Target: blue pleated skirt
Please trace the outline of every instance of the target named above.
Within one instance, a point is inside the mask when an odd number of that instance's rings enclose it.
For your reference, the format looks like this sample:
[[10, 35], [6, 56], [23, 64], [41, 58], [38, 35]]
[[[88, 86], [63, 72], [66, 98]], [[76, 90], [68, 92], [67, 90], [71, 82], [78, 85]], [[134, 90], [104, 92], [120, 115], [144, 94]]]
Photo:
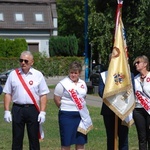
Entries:
[[81, 145], [85, 145], [83, 144], [87, 143], [87, 135], [85, 135], [79, 132], [77, 132], [77, 129], [81, 119], [79, 112], [73, 111], [61, 111], [60, 109], [58, 117], [59, 123], [60, 134], [61, 142], [61, 146], [69, 146], [74, 144]]

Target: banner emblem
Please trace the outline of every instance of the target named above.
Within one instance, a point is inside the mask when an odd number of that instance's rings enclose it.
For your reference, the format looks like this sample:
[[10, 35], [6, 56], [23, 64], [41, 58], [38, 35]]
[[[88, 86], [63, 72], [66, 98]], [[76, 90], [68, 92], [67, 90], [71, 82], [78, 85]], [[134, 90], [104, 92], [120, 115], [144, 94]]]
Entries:
[[124, 77], [126, 76], [121, 73], [116, 73], [112, 76], [114, 76], [114, 80], [116, 85], [117, 85], [122, 83], [124, 78], [126, 78]]

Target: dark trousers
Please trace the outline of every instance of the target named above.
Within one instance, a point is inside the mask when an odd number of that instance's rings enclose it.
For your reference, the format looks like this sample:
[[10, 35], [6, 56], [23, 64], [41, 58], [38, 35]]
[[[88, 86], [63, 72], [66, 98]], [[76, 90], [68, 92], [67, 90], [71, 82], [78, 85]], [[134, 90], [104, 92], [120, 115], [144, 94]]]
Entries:
[[23, 142], [25, 126], [26, 124], [27, 131], [29, 142], [29, 150], [40, 150], [40, 146], [38, 137], [39, 129], [39, 125], [38, 120], [37, 122], [39, 112], [37, 110], [34, 105], [26, 106], [13, 105], [12, 112], [12, 135], [13, 133], [12, 142], [12, 150], [22, 150], [23, 148]]
[[133, 116], [137, 131], [139, 144], [139, 150], [150, 150], [150, 116], [144, 108], [135, 108], [133, 112]]
[[[104, 123], [106, 129], [107, 141], [107, 150], [115, 150], [114, 147], [114, 141], [115, 125], [115, 115], [103, 115]], [[121, 125], [121, 121], [122, 123], [121, 119], [118, 118], [118, 138], [119, 150], [128, 150], [128, 130], [129, 130], [127, 126]]]

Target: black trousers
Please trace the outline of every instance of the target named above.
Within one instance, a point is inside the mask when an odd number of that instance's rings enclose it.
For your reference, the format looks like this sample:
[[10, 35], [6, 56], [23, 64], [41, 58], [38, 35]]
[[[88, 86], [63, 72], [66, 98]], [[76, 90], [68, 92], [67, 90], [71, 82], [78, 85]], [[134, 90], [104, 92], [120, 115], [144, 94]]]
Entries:
[[150, 116], [144, 108], [135, 108], [133, 112], [133, 116], [137, 131], [139, 144], [139, 150], [150, 150]]
[[[115, 114], [111, 115], [103, 115], [104, 124], [106, 129], [107, 141], [107, 150], [115, 150], [114, 147], [114, 142], [115, 126]], [[119, 145], [118, 149], [121, 150], [126, 150], [130, 149], [128, 147], [128, 130], [129, 130], [127, 126], [121, 125], [121, 121], [122, 123], [121, 119], [118, 118], [118, 141]]]
[[39, 112], [37, 110], [34, 105], [20, 105], [14, 104], [12, 108], [12, 137], [12, 150], [23, 150], [23, 142], [25, 127], [25, 125], [27, 129], [27, 133], [29, 141], [29, 150], [40, 150], [40, 146], [38, 137], [39, 129], [38, 116]]

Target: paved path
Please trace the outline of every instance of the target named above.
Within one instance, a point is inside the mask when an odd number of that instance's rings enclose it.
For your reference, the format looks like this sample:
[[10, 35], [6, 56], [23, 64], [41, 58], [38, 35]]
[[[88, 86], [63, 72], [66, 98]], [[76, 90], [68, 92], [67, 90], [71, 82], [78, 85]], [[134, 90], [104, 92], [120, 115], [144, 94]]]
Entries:
[[[92, 94], [87, 94], [86, 100], [87, 104], [88, 105], [97, 107], [101, 107], [102, 103], [102, 99], [98, 96], [90, 95]], [[64, 78], [65, 77], [48, 77], [50, 78], [45, 78], [46, 81], [48, 85], [56, 85], [60, 80]], [[53, 99], [54, 93], [54, 89], [50, 89], [50, 93], [48, 95], [48, 99]]]

